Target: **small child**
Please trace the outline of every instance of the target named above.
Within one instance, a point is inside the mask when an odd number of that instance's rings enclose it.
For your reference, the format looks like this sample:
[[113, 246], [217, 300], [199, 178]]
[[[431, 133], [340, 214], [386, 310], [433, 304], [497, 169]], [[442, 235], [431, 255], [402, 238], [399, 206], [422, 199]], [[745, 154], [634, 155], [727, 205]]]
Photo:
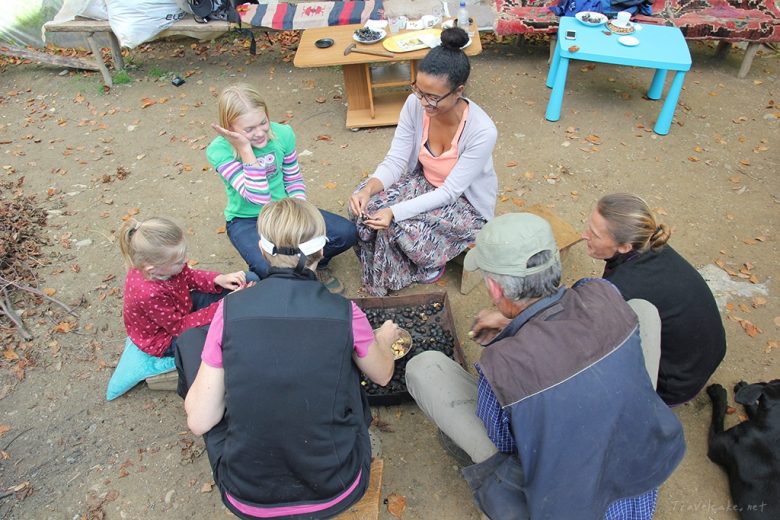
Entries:
[[156, 357], [173, 356], [176, 348], [176, 337], [187, 329], [210, 324], [218, 305], [218, 301], [229, 291], [243, 288], [248, 281], [244, 272], [225, 274], [191, 269], [186, 262], [186, 245], [182, 229], [170, 220], [157, 217], [141, 222], [131, 219], [125, 222], [119, 232], [119, 245], [128, 270], [124, 288], [123, 316], [128, 336], [139, 349]]
[[[225, 88], [218, 99], [219, 123], [211, 126], [219, 134], [209, 145], [206, 152], [208, 160], [219, 174], [227, 193], [227, 206], [225, 212], [227, 236], [252, 271], [262, 278], [268, 275], [269, 266], [258, 248], [257, 218], [266, 203], [290, 197], [306, 199], [305, 185], [298, 163], [295, 134], [290, 126], [270, 121], [267, 106], [258, 92], [249, 85], [239, 84]], [[340, 293], [344, 288], [326, 267], [330, 259], [352, 247], [356, 240], [356, 228], [349, 220], [329, 212], [320, 210], [326, 223], [328, 241], [324, 248], [324, 256], [317, 271], [318, 278], [332, 292]]]

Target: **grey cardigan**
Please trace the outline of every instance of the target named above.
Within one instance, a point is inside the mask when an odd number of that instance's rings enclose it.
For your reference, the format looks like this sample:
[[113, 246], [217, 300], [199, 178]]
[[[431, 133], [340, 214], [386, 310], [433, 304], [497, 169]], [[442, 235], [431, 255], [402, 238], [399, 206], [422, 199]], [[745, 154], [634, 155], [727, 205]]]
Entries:
[[[497, 191], [497, 177], [493, 165], [492, 154], [497, 138], [497, 129], [489, 116], [475, 103], [466, 99], [469, 104], [468, 117], [458, 143], [458, 161], [442, 186], [412, 199], [403, 201], [391, 206], [395, 220], [401, 221], [430, 210], [450, 204], [463, 194], [474, 207], [487, 221], [494, 216]], [[404, 173], [414, 171], [417, 164], [422, 142], [424, 110], [415, 95], [411, 94], [407, 99], [402, 109], [399, 122], [389, 151], [372, 176], [380, 181], [385, 189], [397, 182]]]

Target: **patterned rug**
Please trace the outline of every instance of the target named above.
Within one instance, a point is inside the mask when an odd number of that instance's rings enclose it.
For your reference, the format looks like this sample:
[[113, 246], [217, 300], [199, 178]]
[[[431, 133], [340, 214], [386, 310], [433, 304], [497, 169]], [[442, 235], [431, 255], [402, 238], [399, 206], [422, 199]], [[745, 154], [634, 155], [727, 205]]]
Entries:
[[243, 4], [237, 7], [243, 23], [257, 27], [264, 27], [279, 30], [304, 29], [329, 26], [364, 23], [369, 19], [382, 19], [384, 15], [382, 0], [367, 0], [363, 1], [335, 1], [294, 3], [284, 2], [261, 4]]

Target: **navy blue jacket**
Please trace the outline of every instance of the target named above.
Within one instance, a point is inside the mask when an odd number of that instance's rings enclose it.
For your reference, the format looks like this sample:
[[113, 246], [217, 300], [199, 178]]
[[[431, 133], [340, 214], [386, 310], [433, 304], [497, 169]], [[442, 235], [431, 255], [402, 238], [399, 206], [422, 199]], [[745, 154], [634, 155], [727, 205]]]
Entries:
[[612, 284], [595, 279], [549, 298], [549, 305], [539, 302], [519, 315], [510, 325], [515, 331], [488, 346], [482, 354], [480, 366], [502, 408], [509, 416], [517, 453], [510, 455], [500, 453], [475, 467], [464, 469], [464, 474], [474, 490], [478, 503], [491, 518], [512, 519], [526, 518], [560, 520], [602, 518], [612, 501], [642, 494], [657, 487], [668, 478], [684, 455], [685, 447], [682, 425], [654, 391], [644, 364], [636, 316]]

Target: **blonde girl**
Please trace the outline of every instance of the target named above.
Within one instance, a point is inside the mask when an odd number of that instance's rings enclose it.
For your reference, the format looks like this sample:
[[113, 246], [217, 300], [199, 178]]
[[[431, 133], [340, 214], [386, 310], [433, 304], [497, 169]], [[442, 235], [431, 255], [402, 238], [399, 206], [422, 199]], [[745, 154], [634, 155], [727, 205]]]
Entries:
[[[224, 184], [227, 196], [225, 212], [227, 236], [252, 271], [262, 278], [267, 277], [269, 265], [258, 249], [257, 219], [264, 206], [270, 202], [290, 197], [306, 200], [306, 190], [298, 162], [295, 134], [290, 126], [271, 121], [268, 107], [257, 90], [245, 83], [224, 88], [218, 99], [219, 123], [211, 125], [218, 135], [206, 149], [207, 158]], [[343, 292], [343, 287], [326, 266], [331, 258], [352, 247], [356, 239], [355, 225], [344, 218], [320, 209], [326, 223], [328, 240], [316, 274], [331, 292]]]
[[151, 355], [159, 357], [173, 355], [176, 347], [176, 337], [188, 328], [210, 324], [219, 301], [227, 291], [238, 289], [246, 285], [247, 279], [244, 272], [225, 274], [191, 269], [187, 264], [187, 250], [182, 229], [172, 221], [165, 218], [155, 217], [142, 222], [132, 219], [125, 222], [119, 232], [119, 245], [128, 270], [124, 288], [123, 316], [128, 336], [139, 349]]

